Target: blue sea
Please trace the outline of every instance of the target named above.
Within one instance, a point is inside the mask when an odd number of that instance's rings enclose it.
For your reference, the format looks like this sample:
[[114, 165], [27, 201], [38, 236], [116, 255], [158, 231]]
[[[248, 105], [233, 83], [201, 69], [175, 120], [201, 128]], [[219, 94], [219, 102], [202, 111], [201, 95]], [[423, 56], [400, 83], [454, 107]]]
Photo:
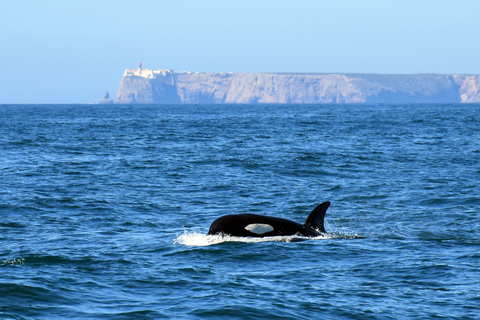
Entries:
[[[0, 105], [0, 319], [480, 319], [480, 104], [415, 104], [403, 105]], [[303, 223], [312, 209], [323, 201], [332, 201], [326, 216], [326, 237], [295, 239], [291, 237], [241, 238], [205, 235], [212, 221], [223, 214], [252, 213], [281, 217]]]

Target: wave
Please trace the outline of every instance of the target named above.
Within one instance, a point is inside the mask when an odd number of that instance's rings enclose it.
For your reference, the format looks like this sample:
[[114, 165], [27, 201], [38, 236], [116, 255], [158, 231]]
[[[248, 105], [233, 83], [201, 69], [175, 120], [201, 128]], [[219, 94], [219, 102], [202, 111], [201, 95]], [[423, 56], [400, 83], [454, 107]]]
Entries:
[[309, 240], [321, 240], [330, 239], [337, 236], [330, 235], [330, 234], [322, 236], [314, 237], [307, 237], [294, 235], [290, 236], [255, 237], [238, 237], [226, 235], [208, 235], [192, 231], [185, 230], [183, 234], [176, 236], [178, 237], [174, 240], [174, 244], [177, 244], [189, 246], [208, 246], [228, 242], [258, 243], [263, 242], [297, 242]]
[[0, 260], [0, 265], [24, 265], [25, 263], [25, 258], [13, 258], [15, 259], [5, 260]]

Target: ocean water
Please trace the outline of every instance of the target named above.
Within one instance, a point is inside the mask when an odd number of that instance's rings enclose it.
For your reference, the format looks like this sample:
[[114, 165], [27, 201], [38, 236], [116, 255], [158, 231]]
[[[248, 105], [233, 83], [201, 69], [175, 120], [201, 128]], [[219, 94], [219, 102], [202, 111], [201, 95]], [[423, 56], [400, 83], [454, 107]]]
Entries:
[[[169, 105], [147, 106], [55, 105], [0, 105], [0, 319], [480, 319], [480, 105], [411, 105]], [[326, 216], [328, 236], [298, 241], [290, 237], [259, 239], [206, 236], [210, 223], [220, 215], [246, 212], [276, 216], [303, 222], [314, 207], [324, 201], [332, 201]]]

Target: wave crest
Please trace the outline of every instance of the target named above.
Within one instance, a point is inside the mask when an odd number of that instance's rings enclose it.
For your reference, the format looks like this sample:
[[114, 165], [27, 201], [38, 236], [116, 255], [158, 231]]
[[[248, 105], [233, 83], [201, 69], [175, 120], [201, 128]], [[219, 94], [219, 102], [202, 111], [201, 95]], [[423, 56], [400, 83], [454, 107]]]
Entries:
[[207, 246], [227, 242], [240, 242], [249, 243], [270, 242], [274, 241], [279, 242], [297, 242], [309, 240], [319, 240], [328, 239], [332, 238], [331, 235], [320, 236], [313, 238], [295, 235], [291, 236], [256, 237], [238, 237], [226, 235], [208, 235], [192, 231], [185, 230], [183, 234], [177, 236], [177, 237], [174, 241], [175, 244], [179, 244], [189, 246]]

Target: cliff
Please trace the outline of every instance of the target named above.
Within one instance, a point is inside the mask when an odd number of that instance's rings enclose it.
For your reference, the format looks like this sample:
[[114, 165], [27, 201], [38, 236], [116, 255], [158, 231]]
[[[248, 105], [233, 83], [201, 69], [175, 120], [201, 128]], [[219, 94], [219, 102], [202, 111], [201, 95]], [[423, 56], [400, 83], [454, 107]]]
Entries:
[[177, 93], [177, 89], [174, 76], [172, 72], [165, 72], [155, 77], [150, 77], [132, 76], [124, 75], [121, 80], [119, 88], [115, 99], [117, 104], [140, 104], [163, 103], [182, 103]]
[[175, 73], [169, 72], [155, 73], [155, 78], [127, 75], [123, 75], [115, 100], [117, 104], [128, 103], [150, 104], [155, 103], [206, 103], [238, 103], [242, 104], [257, 103], [415, 103], [480, 103], [480, 75], [413, 74], [409, 75], [365, 74], [328, 74], [236, 73]]

